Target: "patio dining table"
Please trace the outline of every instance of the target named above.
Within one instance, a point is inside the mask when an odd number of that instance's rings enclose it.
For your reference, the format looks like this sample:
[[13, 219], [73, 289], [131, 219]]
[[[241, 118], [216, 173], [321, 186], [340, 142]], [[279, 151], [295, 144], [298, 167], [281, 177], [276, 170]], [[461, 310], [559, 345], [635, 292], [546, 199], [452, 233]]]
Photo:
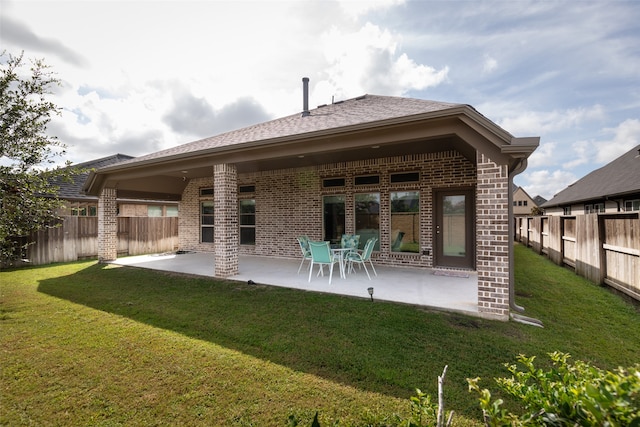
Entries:
[[346, 254], [354, 249], [346, 246], [346, 248], [340, 247], [331, 247], [332, 256], [333, 256], [338, 258], [339, 262], [340, 274], [341, 278], [346, 279]]

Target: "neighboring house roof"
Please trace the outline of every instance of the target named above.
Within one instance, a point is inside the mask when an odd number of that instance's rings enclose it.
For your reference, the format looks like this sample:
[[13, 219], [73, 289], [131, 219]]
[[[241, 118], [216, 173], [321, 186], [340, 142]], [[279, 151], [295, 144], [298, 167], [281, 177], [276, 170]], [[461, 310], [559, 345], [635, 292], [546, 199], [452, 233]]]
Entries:
[[640, 144], [634, 148], [606, 165], [590, 173], [557, 194], [542, 206], [546, 208], [608, 198], [619, 197], [636, 193], [640, 193]]
[[96, 196], [87, 196], [82, 190], [85, 182], [91, 171], [97, 169], [119, 163], [124, 161], [133, 159], [135, 157], [119, 153], [110, 156], [70, 166], [68, 167], [72, 169], [85, 169], [86, 172], [74, 175], [70, 182], [61, 179], [57, 179], [51, 183], [59, 187], [57, 194], [59, 198], [69, 200], [78, 200], [82, 199], [95, 200]]
[[365, 95], [353, 99], [320, 106], [303, 115], [299, 113], [214, 136], [135, 158], [121, 163], [103, 168], [89, 176], [84, 188], [89, 194], [97, 195], [104, 186], [117, 186], [119, 193], [131, 197], [151, 196], [159, 187], [168, 195], [180, 195], [189, 179], [211, 175], [213, 164], [234, 163], [240, 172], [307, 166], [333, 162], [337, 160], [344, 161], [455, 149], [474, 162], [477, 150], [513, 167], [531, 154], [539, 144], [539, 138], [516, 138], [468, 105], [388, 96]]
[[538, 195], [534, 197], [533, 200], [537, 206], [541, 206], [548, 201], [546, 199], [539, 195]]
[[532, 197], [528, 194], [524, 188], [516, 185], [517, 184], [513, 184], [512, 188], [512, 192], [515, 194], [519, 189], [532, 201], [535, 205], [539, 207], [547, 201], [546, 199], [539, 195]]

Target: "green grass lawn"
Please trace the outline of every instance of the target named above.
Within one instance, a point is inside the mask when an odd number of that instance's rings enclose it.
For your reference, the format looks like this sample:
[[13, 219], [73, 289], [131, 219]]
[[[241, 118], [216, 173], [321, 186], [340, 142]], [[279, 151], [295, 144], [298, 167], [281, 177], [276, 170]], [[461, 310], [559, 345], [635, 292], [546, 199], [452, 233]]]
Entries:
[[516, 246], [516, 301], [527, 309], [525, 314], [543, 320], [545, 328], [430, 311], [411, 306], [277, 288], [99, 264], [89, 261], [4, 271], [0, 272], [0, 425], [205, 425], [268, 426], [287, 425], [288, 416], [294, 416], [307, 426], [317, 410], [323, 427], [340, 418], [344, 424], [365, 425], [366, 420], [382, 419], [380, 414], [409, 414], [409, 397], [419, 388], [436, 398], [436, 378], [448, 364], [445, 392], [447, 408], [456, 410], [456, 425], [474, 425], [479, 418], [476, 396], [467, 391], [466, 377], [483, 377], [483, 385], [493, 388], [490, 378], [508, 375], [503, 363], [513, 363], [517, 354], [538, 355], [541, 364], [549, 351], [563, 351], [608, 370], [637, 363], [640, 352], [640, 313], [638, 306], [561, 268], [521, 246]]

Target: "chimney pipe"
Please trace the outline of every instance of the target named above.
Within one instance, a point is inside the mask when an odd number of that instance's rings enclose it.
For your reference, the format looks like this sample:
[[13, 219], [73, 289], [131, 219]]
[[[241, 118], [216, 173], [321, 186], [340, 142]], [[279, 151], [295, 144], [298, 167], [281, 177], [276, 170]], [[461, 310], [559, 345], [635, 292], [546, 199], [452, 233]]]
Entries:
[[302, 78], [303, 86], [303, 110], [301, 116], [304, 117], [309, 116], [310, 114], [309, 110], [308, 101], [309, 96], [308, 91], [309, 78], [308, 77], [304, 77]]

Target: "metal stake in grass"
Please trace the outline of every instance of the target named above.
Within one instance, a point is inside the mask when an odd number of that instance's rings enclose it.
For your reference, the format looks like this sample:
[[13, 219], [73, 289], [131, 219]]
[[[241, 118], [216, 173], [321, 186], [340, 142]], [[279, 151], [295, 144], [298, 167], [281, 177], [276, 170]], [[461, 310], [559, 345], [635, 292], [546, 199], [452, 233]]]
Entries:
[[371, 298], [372, 303], [373, 301], [373, 297], [374, 289], [373, 287], [369, 287], [368, 290], [368, 292]]

